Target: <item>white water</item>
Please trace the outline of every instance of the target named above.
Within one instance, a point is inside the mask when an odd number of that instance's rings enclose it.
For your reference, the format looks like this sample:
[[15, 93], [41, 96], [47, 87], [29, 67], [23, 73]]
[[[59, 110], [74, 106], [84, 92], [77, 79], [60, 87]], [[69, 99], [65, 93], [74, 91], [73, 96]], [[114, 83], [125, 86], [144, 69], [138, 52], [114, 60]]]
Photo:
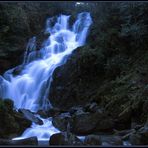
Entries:
[[[32, 51], [36, 46], [36, 36], [29, 40], [24, 57], [23, 65], [23, 69], [19, 75], [15, 76], [14, 77], [12, 73], [13, 69], [8, 70], [4, 75], [4, 78], [0, 76], [0, 98], [9, 98], [13, 100], [15, 105], [16, 109], [23, 108], [28, 109], [34, 112], [38, 111], [40, 109], [47, 109], [53, 106], [49, 103], [48, 94], [50, 88], [50, 84], [52, 80], [52, 75], [54, 70], [59, 66], [65, 63], [68, 55], [70, 55], [74, 49], [85, 44], [85, 42], [88, 30], [92, 22], [89, 12], [79, 13], [76, 21], [70, 29], [69, 20], [70, 16], [60, 15], [57, 19], [57, 21], [53, 27], [54, 18], [48, 18], [46, 24], [45, 33], [51, 33], [47, 40], [43, 44], [43, 48], [38, 51]], [[44, 123], [43, 125], [37, 125], [33, 123], [31, 128], [27, 129], [20, 138], [25, 138], [33, 136], [37, 136], [38, 140], [42, 140], [49, 139], [50, 135], [59, 131], [53, 127], [51, 123], [51, 119], [42, 119]]]

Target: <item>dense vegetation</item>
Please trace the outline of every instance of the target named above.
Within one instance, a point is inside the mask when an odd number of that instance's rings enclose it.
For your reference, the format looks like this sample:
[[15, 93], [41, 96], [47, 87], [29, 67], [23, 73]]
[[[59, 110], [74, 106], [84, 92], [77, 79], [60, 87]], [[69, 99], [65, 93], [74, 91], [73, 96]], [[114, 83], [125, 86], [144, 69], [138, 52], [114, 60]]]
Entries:
[[[0, 73], [3, 74], [5, 70], [9, 69], [21, 63], [27, 40], [34, 35], [37, 35], [38, 47], [45, 36], [40, 35], [46, 19], [46, 18], [55, 15], [62, 13], [72, 15], [70, 22], [72, 23], [78, 12], [85, 11], [90, 11], [93, 21], [89, 34], [86, 45], [75, 50], [68, 60], [66, 64], [57, 68], [54, 73], [53, 80], [50, 93], [49, 98], [54, 107], [72, 114], [72, 118], [70, 120], [72, 133], [80, 135], [96, 134], [96, 132], [109, 132], [117, 134], [114, 130], [134, 129], [136, 131], [129, 134], [132, 134], [124, 138], [130, 140], [132, 144], [147, 144], [148, 133], [147, 128], [141, 129], [141, 127], [147, 127], [148, 115], [148, 66], [148, 45], [147, 47], [148, 39], [148, 4], [143, 2], [88, 2], [81, 5], [75, 5], [75, 2], [51, 3], [27, 2], [19, 3], [0, 3], [0, 10]], [[53, 125], [64, 131], [67, 130], [65, 125], [61, 125], [61, 121], [65, 123], [65, 119], [59, 115], [53, 119]], [[90, 144], [95, 144], [96, 138], [89, 137], [85, 142], [90, 145], [89, 138], [95, 140]], [[0, 101], [0, 114], [4, 108], [2, 103]], [[0, 124], [4, 124], [1, 122], [6, 120], [0, 120]], [[122, 144], [117, 140], [116, 144]], [[104, 126], [99, 124], [100, 120]], [[91, 125], [92, 120], [95, 125]], [[19, 126], [11, 125], [17, 127]]]

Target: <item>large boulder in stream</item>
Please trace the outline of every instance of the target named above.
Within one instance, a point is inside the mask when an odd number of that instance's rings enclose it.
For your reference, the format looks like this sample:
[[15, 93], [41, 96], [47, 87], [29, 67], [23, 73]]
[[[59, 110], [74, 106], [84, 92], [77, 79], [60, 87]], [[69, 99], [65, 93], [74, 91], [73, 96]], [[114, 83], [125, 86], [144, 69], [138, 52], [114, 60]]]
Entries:
[[73, 116], [71, 124], [71, 128], [73, 133], [80, 135], [84, 135], [100, 132], [105, 132], [109, 133], [113, 131], [114, 125], [114, 124], [113, 120], [109, 117], [102, 113], [97, 112], [95, 113], [84, 113], [79, 115]]
[[71, 118], [70, 114], [68, 113], [63, 113], [57, 116], [53, 117], [52, 123], [54, 127], [58, 128], [60, 131], [66, 131], [67, 129], [68, 123], [70, 122]]
[[14, 106], [13, 106], [14, 104], [12, 100], [8, 99], [0, 99], [0, 138], [13, 138], [23, 133], [25, 129], [31, 126], [32, 122], [24, 117], [22, 114], [14, 110]]

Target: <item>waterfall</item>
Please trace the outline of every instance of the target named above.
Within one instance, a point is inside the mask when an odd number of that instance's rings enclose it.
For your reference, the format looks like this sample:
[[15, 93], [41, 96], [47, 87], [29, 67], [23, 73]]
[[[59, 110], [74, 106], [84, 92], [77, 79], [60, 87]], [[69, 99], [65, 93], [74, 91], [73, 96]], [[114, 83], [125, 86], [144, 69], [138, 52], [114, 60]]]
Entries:
[[[91, 15], [87, 12], [79, 13], [76, 21], [70, 29], [69, 20], [70, 16], [65, 15], [61, 15], [58, 17], [56, 22], [54, 22], [54, 17], [47, 19], [45, 33], [50, 33], [48, 39], [44, 41], [42, 48], [38, 52], [39, 56], [37, 58], [37, 52], [35, 51], [36, 45], [36, 37], [31, 38], [28, 43], [24, 57], [23, 68], [19, 74], [14, 76], [13, 73], [13, 69], [6, 71], [3, 78], [0, 75], [0, 97], [4, 99], [9, 98], [13, 100], [14, 104], [17, 109], [21, 108], [28, 109], [36, 113], [40, 109], [44, 109], [44, 110], [48, 109], [52, 107], [48, 98], [48, 94], [50, 90], [50, 86], [52, 79], [52, 75], [55, 69], [66, 62], [67, 56], [71, 54], [73, 50], [80, 46], [84, 45], [87, 34], [88, 29], [92, 22]], [[37, 125], [33, 124], [31, 128], [26, 130], [22, 136], [23, 137], [33, 136], [36, 135], [40, 139], [50, 137], [50, 134], [45, 133], [48, 128], [50, 132], [53, 131], [52, 133], [57, 132], [51, 125], [51, 120], [46, 119], [42, 119], [45, 125]], [[43, 134], [40, 133], [43, 132]]]

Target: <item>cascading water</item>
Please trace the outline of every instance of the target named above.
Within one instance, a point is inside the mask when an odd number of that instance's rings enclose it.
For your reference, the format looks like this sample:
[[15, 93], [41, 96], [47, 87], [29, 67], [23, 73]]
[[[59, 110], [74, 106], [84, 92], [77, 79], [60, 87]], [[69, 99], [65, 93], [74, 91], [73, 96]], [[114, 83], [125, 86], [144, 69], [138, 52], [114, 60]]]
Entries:
[[[12, 73], [14, 69], [9, 70], [4, 74], [4, 78], [0, 76], [0, 97], [5, 99], [6, 98], [11, 98], [14, 102], [15, 106], [17, 109], [21, 108], [28, 109], [36, 113], [40, 109], [46, 109], [52, 107], [49, 101], [48, 97], [48, 93], [50, 89], [50, 84], [52, 80], [52, 75], [55, 68], [65, 63], [67, 58], [67, 56], [71, 54], [73, 50], [80, 46], [84, 45], [89, 27], [91, 25], [92, 21], [90, 14], [91, 13], [85, 12], [78, 14], [78, 17], [71, 29], [69, 26], [69, 20], [70, 16], [61, 15], [57, 18], [57, 22], [53, 25], [54, 18], [47, 19], [45, 32], [50, 34], [47, 40], [43, 44], [42, 48], [37, 52], [32, 49], [36, 47], [36, 36], [29, 40], [24, 57], [23, 68], [19, 75], [14, 76]], [[51, 123], [51, 119], [45, 119], [39, 118], [45, 123], [42, 125], [37, 125], [33, 123], [31, 128], [27, 129], [20, 138], [25, 138], [33, 136], [37, 136], [38, 140], [49, 139], [50, 135], [59, 131], [53, 127]], [[33, 50], [32, 52], [29, 51]]]

